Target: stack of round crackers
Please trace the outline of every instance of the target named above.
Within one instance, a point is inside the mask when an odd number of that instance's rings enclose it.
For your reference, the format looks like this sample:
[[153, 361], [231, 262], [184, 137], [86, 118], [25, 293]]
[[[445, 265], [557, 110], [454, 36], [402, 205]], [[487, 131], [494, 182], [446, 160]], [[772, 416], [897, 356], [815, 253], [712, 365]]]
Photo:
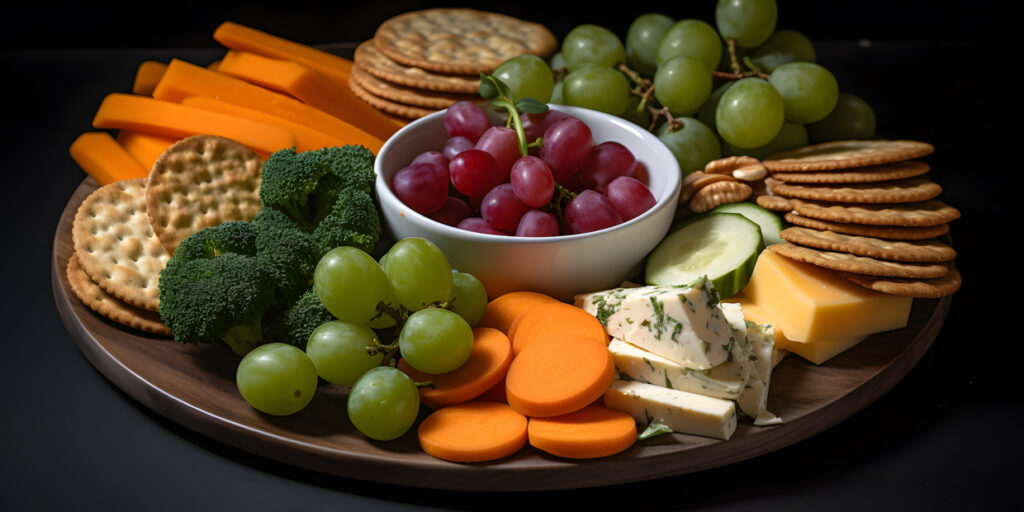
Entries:
[[405, 120], [412, 120], [448, 107], [461, 100], [478, 100], [479, 74], [490, 73], [505, 60], [524, 54], [531, 54], [546, 58], [556, 50], [558, 42], [554, 35], [542, 25], [501, 14], [462, 8], [437, 8], [404, 13], [387, 20], [378, 27], [373, 39], [364, 42], [356, 48], [349, 84], [356, 95], [379, 110]]
[[942, 188], [927, 176], [930, 166], [917, 160], [934, 152], [933, 146], [924, 142], [904, 140], [852, 140], [822, 143], [771, 156], [763, 162], [770, 175], [765, 180], [765, 192], [755, 199], [760, 206], [785, 214], [785, 220], [793, 226], [782, 230], [782, 238], [788, 243], [771, 245], [769, 249], [785, 257], [841, 272], [851, 281], [867, 288], [886, 293], [923, 298], [936, 298], [951, 294], [960, 288], [961, 276], [953, 264], [956, 253], [950, 245], [940, 239], [949, 229], [948, 223], [960, 217], [960, 211], [938, 199]]
[[170, 146], [156, 161], [148, 177], [119, 181], [100, 187], [85, 198], [77, 210], [72, 225], [73, 250], [66, 271], [71, 290], [82, 302], [99, 314], [117, 323], [154, 334], [171, 335], [170, 330], [159, 317], [159, 275], [181, 240], [201, 229], [234, 220], [250, 220], [260, 208], [259, 189], [262, 161], [261, 157], [245, 145], [226, 138], [208, 135], [198, 135], [183, 139]]

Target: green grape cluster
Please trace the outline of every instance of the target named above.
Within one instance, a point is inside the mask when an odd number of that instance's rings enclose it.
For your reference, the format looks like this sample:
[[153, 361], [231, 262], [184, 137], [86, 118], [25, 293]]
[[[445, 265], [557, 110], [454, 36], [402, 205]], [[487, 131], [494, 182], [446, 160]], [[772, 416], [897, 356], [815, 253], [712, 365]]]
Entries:
[[469, 359], [474, 339], [472, 327], [481, 319], [488, 299], [483, 284], [473, 275], [452, 269], [446, 256], [434, 243], [422, 238], [406, 238], [395, 243], [378, 261], [363, 250], [348, 246], [337, 247], [322, 256], [313, 275], [313, 288], [322, 305], [335, 319], [319, 325], [312, 333], [304, 349], [276, 342], [258, 347], [243, 358], [235, 375], [240, 394], [256, 409], [271, 415], [290, 415], [304, 408], [312, 398], [319, 380], [350, 388], [346, 411], [352, 424], [367, 437], [377, 440], [390, 440], [402, 436], [414, 423], [419, 411], [419, 385], [392, 364], [401, 356], [412, 367], [426, 374], [443, 374], [459, 368]]
[[601, 26], [590, 24], [577, 25], [564, 36], [560, 49], [543, 67], [535, 56], [510, 59], [499, 68], [499, 74], [512, 85], [515, 93], [542, 101], [595, 109], [628, 119], [649, 128], [674, 152], [684, 174], [703, 168], [708, 161], [725, 156], [744, 154], [760, 158], [808, 144], [833, 140], [875, 138], [875, 118], [870, 106], [859, 97], [840, 91], [836, 77], [818, 62], [814, 44], [802, 33], [789, 29], [776, 30], [779, 16], [776, 0], [718, 0], [712, 21], [689, 18], [676, 19], [661, 13], [644, 13], [633, 20], [624, 38]]

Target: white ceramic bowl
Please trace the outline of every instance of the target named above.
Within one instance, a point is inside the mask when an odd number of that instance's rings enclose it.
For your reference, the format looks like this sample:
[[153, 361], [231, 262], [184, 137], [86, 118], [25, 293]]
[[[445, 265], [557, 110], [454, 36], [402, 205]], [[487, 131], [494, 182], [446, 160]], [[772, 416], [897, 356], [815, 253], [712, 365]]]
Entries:
[[[648, 184], [657, 201], [655, 206], [643, 214], [622, 224], [598, 231], [580, 234], [538, 238], [491, 235], [464, 230], [434, 221], [404, 205], [394, 194], [388, 184], [391, 176], [422, 152], [430, 150], [440, 151], [447, 137], [443, 122], [445, 110], [415, 120], [389, 138], [379, 152], [375, 162], [376, 189], [386, 227], [396, 239], [422, 237], [430, 240], [442, 249], [454, 269], [472, 274], [481, 280], [491, 298], [510, 291], [529, 290], [545, 293], [564, 300], [571, 299], [573, 295], [615, 287], [640, 273], [645, 257], [665, 236], [672, 222], [679, 196], [681, 179], [678, 163], [667, 147], [648, 131], [626, 120], [593, 110], [551, 104], [552, 109], [562, 111], [582, 119], [592, 131], [595, 144], [613, 140], [625, 145], [647, 169], [649, 176]], [[504, 114], [492, 113], [493, 121], [503, 118]]]

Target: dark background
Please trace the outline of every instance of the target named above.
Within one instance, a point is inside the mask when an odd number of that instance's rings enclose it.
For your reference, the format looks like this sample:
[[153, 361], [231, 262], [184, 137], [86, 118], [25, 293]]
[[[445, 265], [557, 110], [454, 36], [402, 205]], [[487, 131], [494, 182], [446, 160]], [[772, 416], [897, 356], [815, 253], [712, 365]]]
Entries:
[[[838, 426], [788, 448], [743, 463], [691, 475], [602, 489], [502, 495], [432, 491], [340, 479], [276, 463], [204, 438], [143, 407], [106, 380], [78, 351], [57, 316], [49, 283], [53, 232], [63, 206], [84, 175], [66, 153], [70, 142], [88, 126], [104, 94], [128, 91], [139, 61], [177, 57], [207, 63], [223, 51], [211, 37], [216, 25], [228, 19], [306, 44], [367, 40], [380, 22], [397, 13], [428, 6], [421, 2], [132, 2], [28, 2], [5, 8], [0, 56], [3, 72], [2, 159], [4, 237], [2, 322], [4, 333], [0, 358], [0, 510], [55, 509], [250, 509], [254, 510], [471, 509], [519, 509], [554, 504], [584, 508], [634, 507], [646, 510], [711, 509], [719, 510], [1014, 509], [1021, 508], [1021, 395], [1019, 295], [1020, 220], [1019, 79], [1015, 78], [1013, 15], [1003, 5], [987, 2], [779, 1], [779, 28], [799, 29], [817, 43], [818, 62], [834, 71], [842, 90], [862, 96], [875, 108], [882, 137], [920, 139], [935, 144], [932, 177], [944, 187], [943, 199], [963, 212], [951, 231], [964, 281], [942, 331], [918, 366], [888, 394]], [[624, 36], [631, 20], [644, 12], [662, 12], [676, 18], [713, 19], [713, 1], [583, 7], [548, 2], [477, 4], [446, 2], [503, 12], [546, 24], [559, 38], [579, 23], [598, 23]]]

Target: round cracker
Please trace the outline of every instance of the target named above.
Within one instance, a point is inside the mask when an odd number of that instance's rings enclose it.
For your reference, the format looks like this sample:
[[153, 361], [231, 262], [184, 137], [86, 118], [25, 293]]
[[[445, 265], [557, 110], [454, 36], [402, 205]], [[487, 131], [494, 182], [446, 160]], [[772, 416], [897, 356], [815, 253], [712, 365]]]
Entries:
[[428, 115], [437, 111], [437, 109], [431, 109], [404, 104], [388, 100], [377, 96], [369, 92], [363, 87], [350, 75], [348, 83], [353, 93], [359, 98], [374, 107], [388, 114], [401, 117], [407, 119], [416, 119]]
[[789, 211], [785, 215], [785, 220], [791, 224], [818, 230], [860, 236], [897, 240], [923, 240], [936, 238], [945, 234], [949, 231], [949, 224], [939, 224], [932, 226], [915, 227], [911, 226], [878, 226], [862, 224], [833, 222], [806, 217]]
[[772, 244], [768, 249], [782, 256], [798, 261], [837, 271], [884, 277], [893, 277], [915, 279], [928, 279], [942, 277], [949, 271], [949, 265], [937, 263], [907, 263], [888, 261], [845, 253], [827, 251], [800, 246], [789, 243]]
[[960, 211], [937, 199], [920, 202], [897, 204], [852, 204], [796, 199], [790, 199], [794, 211], [803, 216], [827, 221], [890, 226], [933, 226], [953, 221], [960, 217]]
[[479, 75], [455, 75], [436, 73], [421, 68], [403, 65], [388, 58], [377, 49], [372, 40], [368, 40], [358, 45], [354, 53], [354, 62], [357, 67], [369, 74], [389, 83], [427, 90], [453, 93], [474, 94], [479, 91]]
[[930, 166], [924, 162], [913, 160], [860, 167], [844, 170], [829, 171], [779, 172], [772, 173], [773, 178], [788, 183], [817, 184], [837, 184], [870, 183], [903, 179], [923, 175], [930, 171]]
[[855, 274], [843, 274], [848, 279], [854, 283], [869, 289], [889, 294], [928, 299], [939, 298], [955, 293], [961, 287], [962, 281], [961, 275], [956, 268], [951, 268], [945, 276], [931, 279], [910, 279], [888, 278]]
[[399, 63], [442, 73], [461, 74], [490, 73], [505, 60], [524, 54], [532, 54], [545, 58], [551, 55], [559, 44], [552, 32], [542, 25], [502, 14], [463, 8], [436, 8], [403, 13], [384, 21], [376, 30], [373, 41], [382, 54]]
[[67, 265], [66, 274], [70, 287], [74, 295], [88, 307], [97, 313], [115, 322], [135, 329], [154, 334], [169, 336], [172, 332], [162, 321], [158, 313], [134, 307], [127, 304], [104, 292], [89, 276], [81, 267], [76, 256], [72, 253]]
[[791, 212], [793, 209], [792, 201], [784, 197], [762, 194], [755, 197], [756, 204], [766, 209], [777, 212]]
[[940, 196], [942, 187], [927, 177], [913, 177], [908, 179], [873, 183], [833, 184], [796, 184], [784, 182], [770, 178], [765, 180], [771, 194], [791, 198], [850, 203], [899, 203], [925, 201]]
[[159, 275], [170, 256], [152, 230], [146, 210], [146, 177], [114, 182], [96, 189], [79, 206], [72, 224], [73, 249], [81, 266], [93, 281], [107, 293], [130, 305], [151, 311], [157, 311], [159, 306]]
[[952, 247], [938, 240], [909, 241], [891, 240], [860, 236], [854, 236], [827, 231], [821, 231], [797, 226], [784, 229], [780, 234], [783, 239], [797, 245], [891, 261], [910, 262], [945, 262], [953, 260], [957, 254]]
[[924, 142], [908, 140], [846, 140], [829, 142], [806, 146], [793, 150], [772, 155], [762, 162], [770, 172], [781, 171], [797, 172], [802, 171], [819, 171], [845, 169], [891, 163], [923, 157], [934, 152], [934, 146]]
[[381, 80], [357, 67], [353, 67], [350, 77], [369, 93], [381, 98], [399, 103], [427, 108], [442, 109], [447, 108], [459, 101], [479, 101], [481, 96], [475, 95], [449, 93], [425, 90], [394, 84]]
[[236, 141], [215, 135], [196, 135], [180, 140], [169, 147], [154, 163], [145, 192], [145, 197], [148, 216], [154, 232], [168, 252], [172, 253], [179, 243], [190, 235], [202, 229], [231, 221], [251, 220], [261, 207], [259, 192], [260, 177], [263, 160], [255, 151]]

